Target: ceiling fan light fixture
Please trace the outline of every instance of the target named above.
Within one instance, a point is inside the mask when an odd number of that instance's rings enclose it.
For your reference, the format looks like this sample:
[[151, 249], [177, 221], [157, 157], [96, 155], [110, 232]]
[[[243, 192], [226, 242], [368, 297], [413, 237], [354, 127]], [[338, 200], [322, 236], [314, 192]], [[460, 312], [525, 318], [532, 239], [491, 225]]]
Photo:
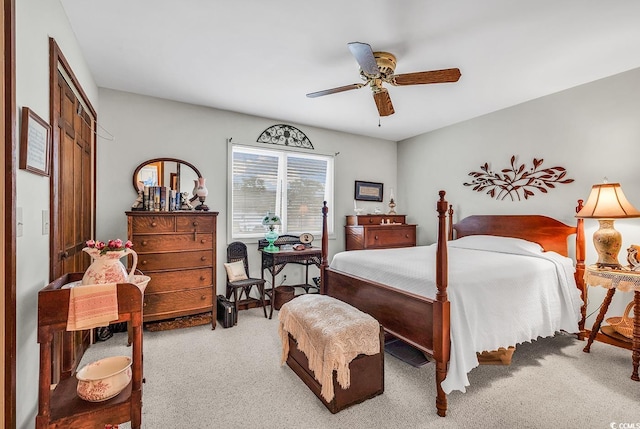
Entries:
[[373, 54], [379, 69], [381, 78], [384, 80], [390, 79], [394, 74], [397, 62], [396, 63], [396, 58], [393, 54], [386, 52], [373, 52]]
[[380, 51], [373, 52], [370, 45], [362, 42], [352, 42], [347, 45], [360, 66], [360, 76], [365, 83], [359, 84], [354, 84], [307, 94], [307, 97], [313, 98], [321, 96], [360, 88], [368, 84], [372, 90], [374, 100], [380, 116], [389, 116], [395, 112], [387, 89], [382, 86], [383, 82], [395, 86], [400, 86], [452, 82], [456, 82], [461, 76], [460, 70], [456, 68], [408, 73], [395, 75], [396, 62], [396, 56], [388, 52]]

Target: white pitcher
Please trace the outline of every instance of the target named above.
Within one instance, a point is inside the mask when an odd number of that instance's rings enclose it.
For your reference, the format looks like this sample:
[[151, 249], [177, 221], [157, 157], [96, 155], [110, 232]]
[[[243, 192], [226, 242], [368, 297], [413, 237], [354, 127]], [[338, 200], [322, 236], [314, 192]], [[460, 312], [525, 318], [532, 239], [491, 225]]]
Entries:
[[[109, 251], [102, 253], [99, 249], [86, 247], [83, 250], [92, 257], [92, 262], [84, 274], [82, 281], [82, 285], [95, 284], [118, 283], [127, 283], [132, 279], [137, 265], [138, 257], [136, 252], [129, 248], [123, 250]], [[133, 262], [131, 270], [128, 274], [125, 267], [119, 260], [129, 254], [133, 254]]]

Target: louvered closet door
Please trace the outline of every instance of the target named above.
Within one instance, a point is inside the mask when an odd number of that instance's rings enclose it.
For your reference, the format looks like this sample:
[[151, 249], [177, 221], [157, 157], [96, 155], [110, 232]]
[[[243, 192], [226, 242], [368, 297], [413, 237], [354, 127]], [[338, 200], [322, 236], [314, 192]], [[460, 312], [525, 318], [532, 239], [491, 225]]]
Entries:
[[[52, 214], [51, 237], [52, 248], [51, 259], [51, 276], [53, 280], [69, 272], [83, 272], [89, 265], [90, 259], [82, 250], [87, 239], [92, 238], [92, 185], [93, 138], [90, 119], [83, 109], [76, 95], [62, 73], [58, 72], [53, 100], [54, 130], [54, 158], [51, 199], [51, 210]], [[54, 340], [53, 380], [70, 376], [77, 366], [90, 342], [90, 331], [67, 332]]]
[[60, 114], [58, 121], [59, 143], [59, 175], [58, 198], [59, 210], [57, 214], [59, 231], [55, 238], [58, 243], [58, 267], [54, 277], [58, 277], [66, 273], [84, 271], [89, 261], [82, 251], [85, 241], [91, 237], [91, 216], [90, 212], [91, 202], [91, 146], [84, 136], [87, 127], [78, 111], [79, 103], [71, 89], [62, 76], [59, 74], [60, 100], [59, 98]]

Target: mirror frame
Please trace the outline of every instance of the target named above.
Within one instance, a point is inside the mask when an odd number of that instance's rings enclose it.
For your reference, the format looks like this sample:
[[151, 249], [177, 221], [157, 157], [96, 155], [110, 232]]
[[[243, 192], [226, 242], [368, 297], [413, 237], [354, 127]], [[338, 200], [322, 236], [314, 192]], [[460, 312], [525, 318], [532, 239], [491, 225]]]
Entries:
[[[158, 162], [174, 162], [178, 163], [183, 164], [191, 168], [197, 174], [198, 178], [202, 178], [202, 175], [198, 169], [192, 164], [183, 160], [175, 158], [165, 157], [150, 159], [138, 165], [134, 171], [133, 175], [132, 180], [133, 187], [136, 194], [138, 193], [137, 180], [138, 175], [140, 171], [144, 166]], [[198, 196], [193, 196], [190, 200], [191, 202], [195, 200]]]

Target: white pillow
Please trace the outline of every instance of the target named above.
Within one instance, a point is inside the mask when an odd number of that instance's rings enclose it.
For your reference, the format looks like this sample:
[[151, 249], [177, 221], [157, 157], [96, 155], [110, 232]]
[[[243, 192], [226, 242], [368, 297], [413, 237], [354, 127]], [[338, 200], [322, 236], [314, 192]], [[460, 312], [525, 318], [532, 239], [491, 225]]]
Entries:
[[224, 263], [227, 274], [228, 279], [231, 283], [239, 280], [243, 280], [248, 278], [245, 271], [244, 264], [242, 260], [230, 263]]
[[477, 250], [482, 250], [505, 253], [524, 255], [539, 254], [543, 252], [542, 248], [539, 244], [522, 239], [517, 238], [483, 235], [470, 235], [448, 242], [448, 246], [452, 247]]

